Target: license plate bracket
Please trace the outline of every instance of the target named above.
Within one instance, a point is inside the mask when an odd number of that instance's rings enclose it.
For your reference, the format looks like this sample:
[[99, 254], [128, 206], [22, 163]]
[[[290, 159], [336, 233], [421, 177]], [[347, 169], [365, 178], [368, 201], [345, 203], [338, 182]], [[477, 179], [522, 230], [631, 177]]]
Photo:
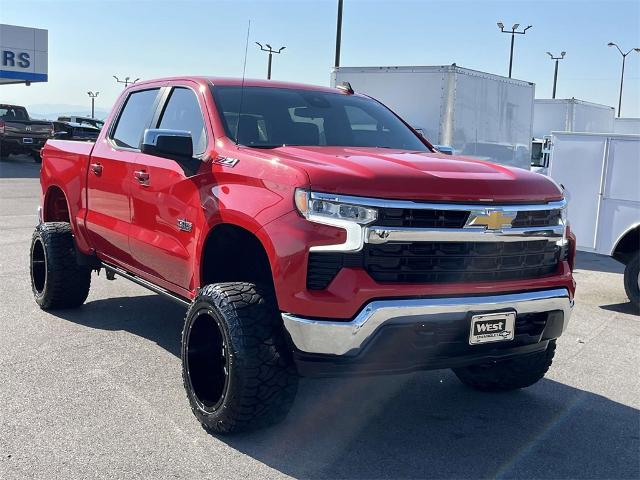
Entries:
[[33, 138], [28, 137], [21, 139], [23, 140], [23, 144], [33, 144]]
[[515, 333], [515, 327], [516, 311], [507, 311], [505, 312], [497, 312], [481, 314], [475, 314], [471, 316], [469, 340], [469, 345], [475, 345], [496, 342], [509, 341], [514, 339]]

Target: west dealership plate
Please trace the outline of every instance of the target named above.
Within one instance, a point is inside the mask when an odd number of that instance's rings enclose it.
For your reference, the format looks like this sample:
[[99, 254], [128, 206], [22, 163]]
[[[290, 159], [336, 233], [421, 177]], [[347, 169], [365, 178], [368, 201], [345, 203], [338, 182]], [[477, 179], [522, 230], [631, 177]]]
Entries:
[[516, 312], [505, 312], [486, 314], [473, 315], [471, 318], [471, 327], [469, 339], [469, 344], [473, 345], [494, 342], [513, 340], [514, 336]]

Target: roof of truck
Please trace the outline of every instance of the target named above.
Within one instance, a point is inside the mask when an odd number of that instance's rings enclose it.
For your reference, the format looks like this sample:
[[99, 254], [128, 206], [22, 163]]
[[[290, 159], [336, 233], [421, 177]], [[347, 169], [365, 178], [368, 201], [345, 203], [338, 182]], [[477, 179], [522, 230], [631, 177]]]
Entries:
[[[138, 81], [127, 88], [137, 87], [148, 84], [162, 82], [172, 82], [189, 80], [197, 82], [202, 84], [207, 83], [213, 85], [236, 86], [241, 86], [243, 83], [243, 78], [221, 77], [197, 76], [180, 76]], [[290, 82], [286, 82], [271, 80], [245, 78], [244, 83], [244, 87], [261, 87], [284, 88], [312, 90], [337, 93], [343, 93], [341, 90], [329, 87]]]

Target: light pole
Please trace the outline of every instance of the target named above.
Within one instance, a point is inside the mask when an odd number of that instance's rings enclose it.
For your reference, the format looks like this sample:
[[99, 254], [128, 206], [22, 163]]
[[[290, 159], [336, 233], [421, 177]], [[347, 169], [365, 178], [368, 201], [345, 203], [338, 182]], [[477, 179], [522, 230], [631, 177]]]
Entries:
[[335, 60], [334, 65], [336, 68], [339, 67], [340, 61], [341, 39], [342, 23], [343, 0], [338, 0], [337, 24], [336, 31], [336, 41]]
[[271, 79], [272, 56], [275, 52], [275, 54], [279, 54], [287, 47], [284, 47], [284, 46], [277, 50], [273, 50], [271, 46], [267, 44], [264, 45], [268, 48], [263, 47], [263, 45], [258, 42], [254, 42], [260, 47], [261, 51], [262, 51], [268, 52], [268, 68], [267, 79]]
[[513, 60], [514, 46], [515, 34], [520, 34], [524, 35], [528, 29], [532, 28], [531, 24], [522, 31], [516, 31], [521, 24], [514, 24], [511, 31], [505, 30], [503, 22], [497, 22], [497, 25], [501, 32], [504, 33], [511, 34], [510, 60], [509, 63], [509, 78], [513, 77], [512, 76], [512, 66]]
[[95, 99], [99, 94], [100, 93], [96, 91], [95, 93], [91, 91], [89, 91], [86, 93], [90, 96], [91, 100], [91, 118], [95, 118]]
[[607, 44], [610, 47], [615, 46], [618, 50], [622, 56], [623, 60], [622, 61], [622, 67], [620, 83], [619, 99], [618, 112], [618, 119], [621, 115], [621, 103], [622, 99], [623, 85], [625, 65], [626, 56], [633, 51], [640, 52], [640, 48], [633, 48], [628, 51], [625, 54], [616, 43], [611, 42]]
[[124, 85], [126, 89], [129, 84], [133, 84], [137, 82], [141, 78], [137, 78], [134, 80], [130, 80], [130, 78], [128, 75], [124, 80], [120, 80], [117, 76], [113, 75], [113, 79], [114, 77], [117, 83], [125, 84]]
[[563, 51], [562, 51], [560, 57], [555, 57], [549, 52], [545, 52], [552, 58], [550, 59], [555, 60], [555, 69], [554, 74], [553, 89], [552, 98], [555, 99], [556, 97], [556, 89], [558, 72], [558, 68], [559, 60], [565, 59], [564, 58], [567, 52]]

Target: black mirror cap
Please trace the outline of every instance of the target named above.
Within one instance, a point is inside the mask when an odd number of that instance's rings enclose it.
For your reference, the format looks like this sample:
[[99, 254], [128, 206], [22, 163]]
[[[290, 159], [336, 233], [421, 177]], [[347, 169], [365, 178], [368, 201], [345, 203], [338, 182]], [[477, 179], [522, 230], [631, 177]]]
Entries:
[[178, 130], [160, 129], [146, 129], [141, 144], [141, 152], [146, 154], [174, 159], [193, 158], [193, 142], [190, 132]]

